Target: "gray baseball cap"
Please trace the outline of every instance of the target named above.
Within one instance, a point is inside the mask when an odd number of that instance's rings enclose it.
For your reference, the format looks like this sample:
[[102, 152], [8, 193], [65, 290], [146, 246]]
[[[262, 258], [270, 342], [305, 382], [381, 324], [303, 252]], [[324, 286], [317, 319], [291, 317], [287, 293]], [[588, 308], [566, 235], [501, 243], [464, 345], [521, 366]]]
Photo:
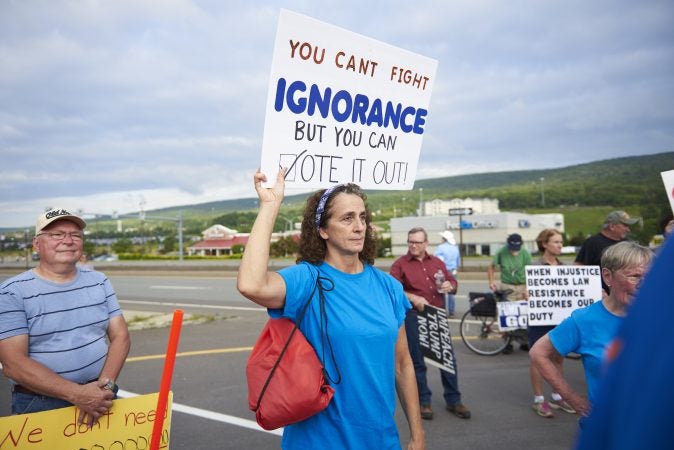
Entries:
[[641, 218], [631, 218], [627, 212], [623, 211], [617, 210], [609, 213], [606, 218], [604, 224], [616, 224], [621, 223], [630, 226], [635, 224], [639, 222]]

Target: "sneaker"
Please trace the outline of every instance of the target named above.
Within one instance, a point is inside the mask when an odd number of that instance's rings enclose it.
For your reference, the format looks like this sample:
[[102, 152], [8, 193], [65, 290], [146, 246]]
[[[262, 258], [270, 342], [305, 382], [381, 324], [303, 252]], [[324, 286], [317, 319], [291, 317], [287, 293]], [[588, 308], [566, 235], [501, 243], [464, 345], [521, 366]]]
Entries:
[[453, 405], [447, 405], [446, 409], [458, 417], [462, 419], [470, 419], [471, 415], [471, 413], [469, 409], [464, 405], [460, 403], [459, 404]]
[[421, 405], [420, 411], [421, 415], [421, 418], [425, 420], [432, 420], [433, 418], [433, 413], [432, 409], [430, 405]]
[[547, 402], [544, 401], [539, 403], [535, 403], [532, 405], [532, 409], [540, 416], [546, 418], [553, 418], [555, 414], [551, 411], [550, 406]]
[[513, 345], [509, 343], [502, 351], [502, 353], [507, 355], [513, 353]]
[[550, 402], [550, 406], [554, 409], [560, 409], [570, 414], [575, 414], [576, 410], [569, 404], [564, 400], [562, 399], [556, 402], [553, 398]]

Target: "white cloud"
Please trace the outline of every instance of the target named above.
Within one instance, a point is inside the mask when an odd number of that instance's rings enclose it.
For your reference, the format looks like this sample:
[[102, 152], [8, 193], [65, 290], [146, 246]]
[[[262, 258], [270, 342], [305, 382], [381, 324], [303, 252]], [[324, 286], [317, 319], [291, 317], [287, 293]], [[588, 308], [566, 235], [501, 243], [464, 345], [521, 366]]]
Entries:
[[[0, 227], [29, 225], [45, 206], [59, 204], [76, 209], [138, 210], [131, 198], [145, 197], [147, 209], [254, 195], [249, 179], [258, 166], [267, 86], [279, 6], [275, 1], [223, 2], [212, 0], [92, 1], [0, 1], [0, 204], [5, 212]], [[515, 1], [479, 0], [402, 2], [290, 1], [284, 7], [440, 60], [418, 172], [419, 179], [485, 171], [556, 167], [613, 157], [671, 151], [674, 144], [674, 79], [674, 31], [670, 25], [674, 4], [667, 1]]]

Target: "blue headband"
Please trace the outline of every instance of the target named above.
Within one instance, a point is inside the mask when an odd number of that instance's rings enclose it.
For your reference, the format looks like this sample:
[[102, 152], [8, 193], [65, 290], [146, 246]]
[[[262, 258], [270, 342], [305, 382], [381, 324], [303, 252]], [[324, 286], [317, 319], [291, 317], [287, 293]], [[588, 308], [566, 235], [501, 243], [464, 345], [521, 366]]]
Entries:
[[315, 215], [315, 223], [317, 232], [320, 228], [321, 219], [325, 209], [326, 204], [331, 194], [338, 188], [344, 185], [341, 184], [337, 184], [325, 190], [320, 199], [318, 203]]

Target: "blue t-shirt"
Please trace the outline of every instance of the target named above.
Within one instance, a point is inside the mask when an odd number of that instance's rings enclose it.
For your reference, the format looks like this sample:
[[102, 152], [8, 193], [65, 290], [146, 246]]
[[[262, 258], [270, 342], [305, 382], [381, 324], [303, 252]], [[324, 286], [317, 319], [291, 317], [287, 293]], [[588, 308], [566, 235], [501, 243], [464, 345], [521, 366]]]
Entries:
[[[318, 267], [322, 277], [330, 278], [335, 289], [325, 292], [326, 310], [329, 336], [341, 377], [340, 384], [333, 384], [335, 394], [329, 406], [322, 412], [304, 421], [284, 428], [282, 449], [400, 449], [400, 441], [394, 417], [396, 403], [395, 376], [395, 347], [399, 330], [411, 306], [399, 282], [389, 275], [366, 264], [362, 273], [346, 274], [322, 262]], [[286, 301], [283, 310], [269, 310], [270, 316], [295, 319], [314, 287], [317, 271], [315, 266], [300, 264], [279, 271], [286, 284]], [[300, 328], [321, 359], [320, 317], [319, 302], [317, 291], [301, 324]], [[337, 372], [326, 344], [324, 365], [333, 380], [337, 380]], [[331, 288], [329, 281], [323, 285]]]
[[553, 346], [562, 356], [574, 351], [581, 355], [586, 379], [589, 401], [593, 402], [597, 392], [599, 380], [602, 373], [605, 353], [606, 348], [617, 334], [618, 330], [624, 319], [609, 312], [600, 300], [586, 307], [576, 310], [566, 319], [556, 327], [548, 334]]
[[109, 319], [122, 314], [113, 288], [104, 274], [88, 269], [78, 268], [78, 274], [73, 280], [66, 283], [55, 283], [41, 278], [30, 270], [7, 280], [0, 286], [0, 340], [23, 334], [29, 334], [29, 356], [66, 379], [78, 383], [83, 383], [98, 378], [103, 367], [108, 349], [106, 337]]
[[671, 406], [674, 402], [674, 390], [671, 386], [672, 373], [674, 373], [674, 348], [668, 338], [667, 330], [671, 329], [671, 319], [674, 315], [674, 304], [671, 293], [672, 269], [674, 265], [674, 237], [670, 236], [665, 242], [649, 271], [634, 300], [616, 338], [620, 343], [620, 350], [615, 360], [609, 364], [603, 378], [590, 415], [581, 431], [577, 450], [611, 449], [616, 450], [651, 449], [670, 448], [674, 439], [674, 429], [671, 416]]

